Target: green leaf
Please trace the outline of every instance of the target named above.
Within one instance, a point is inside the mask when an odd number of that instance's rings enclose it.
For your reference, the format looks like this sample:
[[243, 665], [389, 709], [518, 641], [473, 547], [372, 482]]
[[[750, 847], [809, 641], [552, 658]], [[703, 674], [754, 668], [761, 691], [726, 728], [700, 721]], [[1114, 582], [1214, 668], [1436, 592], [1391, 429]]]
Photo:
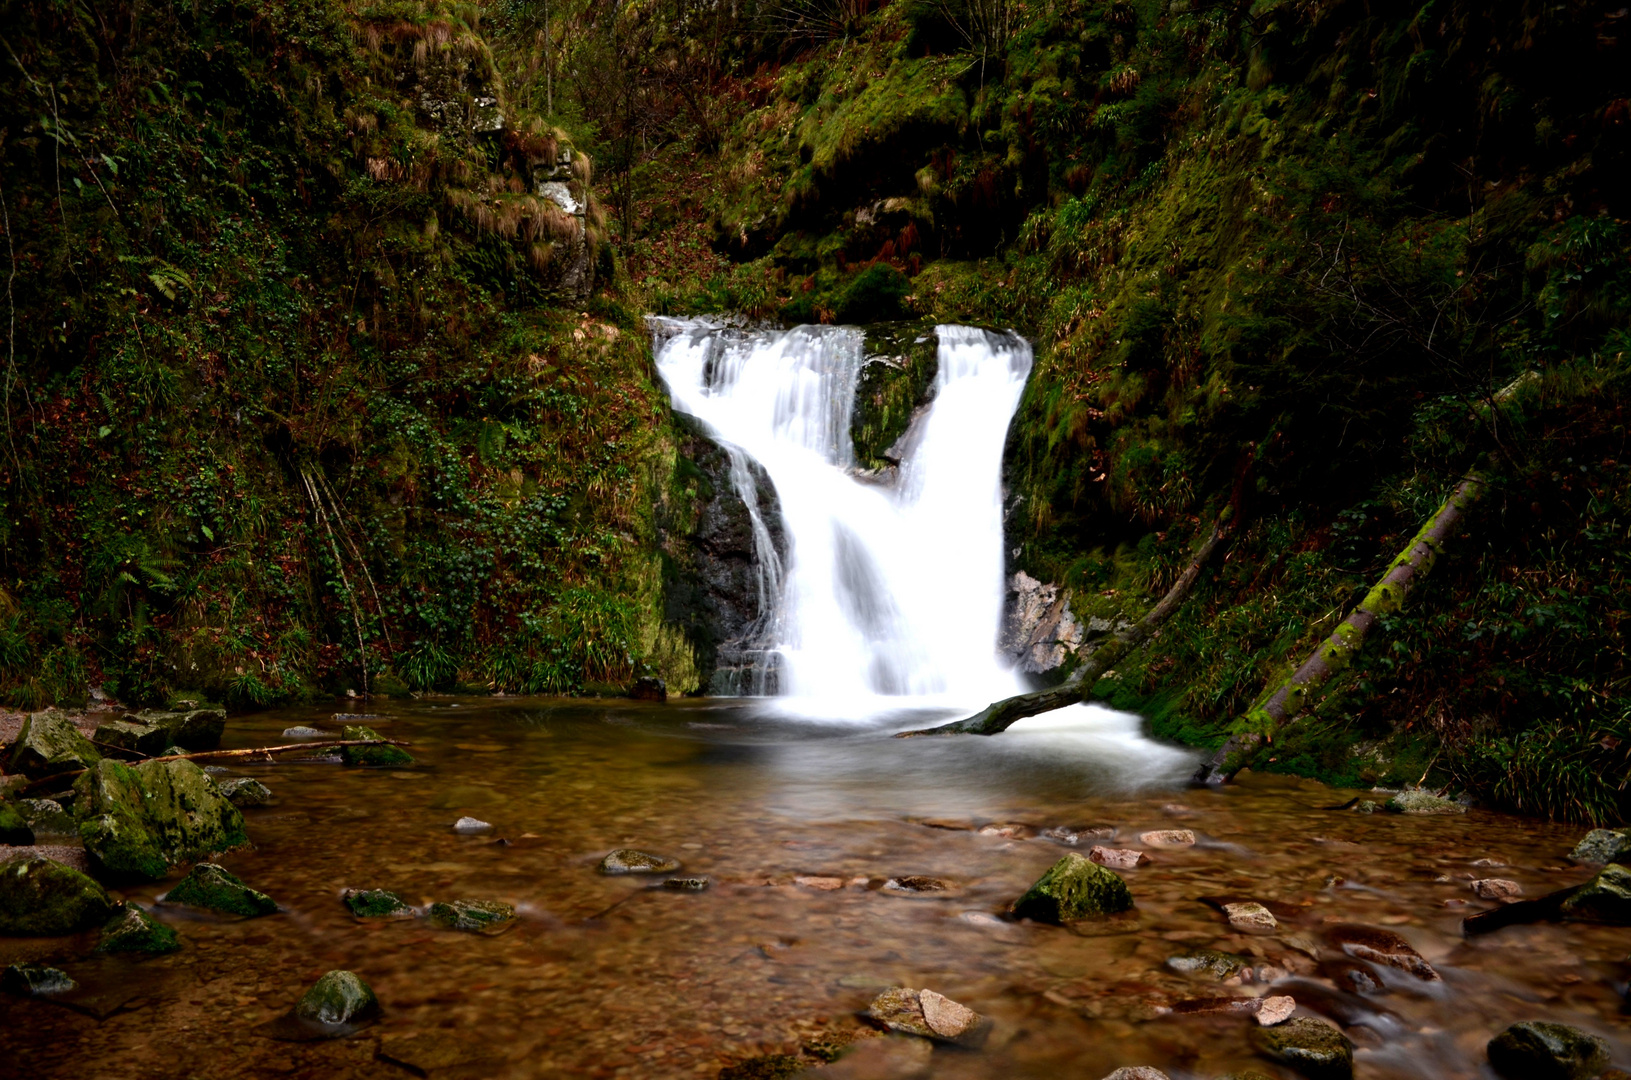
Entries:
[[110, 434], [112, 430], [111, 426], [104, 425], [99, 427], [98, 432], [98, 438], [104, 438]]
[[201, 525], [199, 530], [202, 532], [206, 539], [213, 542], [215, 537], [212, 531], [209, 527]]

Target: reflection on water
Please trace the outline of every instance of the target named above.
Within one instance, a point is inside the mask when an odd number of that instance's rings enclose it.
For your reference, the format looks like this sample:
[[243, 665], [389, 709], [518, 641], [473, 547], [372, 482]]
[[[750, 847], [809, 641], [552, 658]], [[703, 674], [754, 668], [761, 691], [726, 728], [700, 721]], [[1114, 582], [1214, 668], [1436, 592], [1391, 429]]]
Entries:
[[[1364, 1078], [1482, 1076], [1484, 1043], [1506, 1023], [1535, 1017], [1578, 1024], [1625, 1048], [1618, 993], [1624, 931], [1577, 926], [1521, 927], [1463, 942], [1458, 920], [1481, 907], [1468, 882], [1497, 873], [1536, 895], [1587, 876], [1562, 860], [1575, 830], [1475, 811], [1461, 818], [1409, 819], [1323, 810], [1351, 794], [1265, 777], [1222, 792], [1184, 790], [1192, 755], [1141, 740], [1136, 718], [1087, 707], [1025, 722], [999, 738], [890, 740], [888, 733], [937, 718], [919, 709], [864, 726], [764, 719], [751, 703], [436, 702], [381, 707], [380, 730], [412, 741], [422, 768], [379, 772], [287, 763], [242, 766], [275, 790], [277, 805], [248, 813], [253, 847], [220, 860], [284, 907], [276, 917], [226, 922], [159, 909], [188, 942], [181, 954], [144, 961], [92, 956], [93, 940], [0, 940], [0, 961], [52, 959], [88, 988], [102, 1020], [38, 1001], [0, 1000], [7, 1064], [30, 1076], [410, 1076], [394, 1059], [437, 1077], [712, 1077], [722, 1065], [755, 1053], [790, 1052], [819, 1031], [851, 1028], [880, 983], [933, 987], [995, 1020], [984, 1051], [935, 1051], [934, 1077], [1101, 1077], [1120, 1065], [1157, 1064], [1178, 1080], [1255, 1066], [1244, 1019], [1159, 1015], [1161, 1007], [1190, 997], [1263, 992], [1259, 985], [1220, 988], [1167, 971], [1167, 957], [1205, 945], [1283, 970], [1294, 997], [1346, 1020]], [[1136, 917], [1085, 934], [990, 919], [1067, 849], [1037, 834], [1045, 827], [1115, 825], [1118, 846], [1153, 828], [1192, 828], [1201, 840], [1192, 850], [1152, 850], [1152, 865], [1124, 873], [1139, 903]], [[1383, 995], [1339, 994], [1308, 954], [1329, 922], [1360, 922], [1404, 933], [1445, 976], [1438, 987], [1395, 976]], [[364, 975], [386, 1006], [382, 1022], [350, 1040], [320, 1045], [276, 1044], [255, 1034], [324, 971], [343, 966]], [[465, 897], [512, 901], [524, 914], [513, 931], [493, 939], [437, 930], [422, 921], [358, 924], [338, 901], [344, 887], [391, 887], [415, 904]], [[618, 845], [671, 854], [714, 884], [703, 894], [666, 893], [594, 873], [596, 859]], [[1200, 896], [1245, 895], [1274, 904], [1282, 926], [1275, 936], [1237, 935]], [[235, 720], [230, 745], [267, 745], [285, 726], [328, 719], [306, 710]], [[927, 874], [950, 883], [944, 899], [899, 898], [877, 888], [886, 877]], [[450, 823], [468, 813], [495, 825], [488, 837], [454, 836]], [[798, 874], [865, 882], [826, 892], [792, 884]], [[167, 886], [130, 890], [145, 905]]]

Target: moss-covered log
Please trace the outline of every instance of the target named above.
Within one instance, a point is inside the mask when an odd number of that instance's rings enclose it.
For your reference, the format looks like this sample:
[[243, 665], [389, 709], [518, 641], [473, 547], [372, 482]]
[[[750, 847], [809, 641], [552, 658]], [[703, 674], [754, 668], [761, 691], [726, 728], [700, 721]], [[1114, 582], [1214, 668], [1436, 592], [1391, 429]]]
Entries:
[[1226, 512], [1174, 584], [1157, 604], [1136, 623], [1114, 635], [1095, 648], [1059, 686], [1039, 691], [1013, 696], [994, 703], [972, 717], [931, 728], [900, 733], [896, 737], [963, 734], [996, 735], [1021, 719], [1080, 703], [1088, 697], [1097, 681], [1124, 657], [1141, 646], [1181, 607], [1206, 564], [1232, 531], [1233, 513]]
[[1387, 568], [1386, 573], [1354, 610], [1301, 666], [1235, 723], [1232, 735], [1196, 773], [1196, 782], [1218, 785], [1233, 776], [1274, 733], [1301, 713], [1311, 697], [1333, 677], [1347, 668], [1380, 618], [1400, 611], [1412, 589], [1431, 571], [1467, 509], [1483, 495], [1487, 485], [1479, 473], [1469, 473]]

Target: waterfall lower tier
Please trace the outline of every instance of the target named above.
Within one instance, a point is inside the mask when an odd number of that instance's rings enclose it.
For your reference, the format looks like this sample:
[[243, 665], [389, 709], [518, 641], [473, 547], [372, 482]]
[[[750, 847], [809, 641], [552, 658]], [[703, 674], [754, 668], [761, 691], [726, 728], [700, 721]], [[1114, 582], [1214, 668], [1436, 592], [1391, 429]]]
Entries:
[[[745, 497], [761, 553], [758, 576], [761, 614], [741, 652], [766, 656], [783, 703], [791, 709], [859, 717], [913, 703], [976, 706], [1018, 690], [1018, 680], [996, 649], [1004, 593], [1001, 476], [1002, 444], [1031, 366], [1030, 346], [1017, 336], [949, 325], [936, 328], [938, 369], [929, 403], [897, 446], [899, 465], [880, 475], [856, 470], [849, 423], [865, 355], [862, 332], [854, 328], [805, 326], [784, 332], [749, 332], [696, 321], [653, 319], [657, 365], [677, 409], [703, 422], [731, 455], [733, 484]], [[760, 465], [774, 483], [788, 546], [785, 561], [776, 554], [754, 493], [749, 461]], [[737, 679], [742, 690], [763, 688], [763, 681]]]

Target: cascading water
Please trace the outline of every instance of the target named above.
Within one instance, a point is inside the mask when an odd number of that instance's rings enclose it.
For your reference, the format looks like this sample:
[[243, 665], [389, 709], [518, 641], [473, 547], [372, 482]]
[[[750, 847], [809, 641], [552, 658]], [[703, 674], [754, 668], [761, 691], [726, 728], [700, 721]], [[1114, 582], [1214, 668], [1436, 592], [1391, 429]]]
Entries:
[[[905, 696], [917, 704], [980, 705], [1020, 689], [995, 647], [1004, 596], [1000, 467], [1005, 434], [1031, 366], [1031, 349], [1020, 337], [957, 326], [938, 327], [938, 373], [932, 402], [908, 436], [893, 483], [855, 473], [849, 420], [864, 356], [862, 334], [854, 328], [805, 326], [786, 332], [743, 332], [699, 322], [655, 320], [657, 366], [677, 408], [705, 422], [731, 453], [734, 485], [748, 505], [760, 546], [763, 646], [778, 659], [777, 686], [786, 706], [831, 715], [838, 702], [849, 717], [899, 708]], [[745, 453], [764, 468], [776, 486], [790, 549], [786, 567], [780, 565], [761, 521]]]

